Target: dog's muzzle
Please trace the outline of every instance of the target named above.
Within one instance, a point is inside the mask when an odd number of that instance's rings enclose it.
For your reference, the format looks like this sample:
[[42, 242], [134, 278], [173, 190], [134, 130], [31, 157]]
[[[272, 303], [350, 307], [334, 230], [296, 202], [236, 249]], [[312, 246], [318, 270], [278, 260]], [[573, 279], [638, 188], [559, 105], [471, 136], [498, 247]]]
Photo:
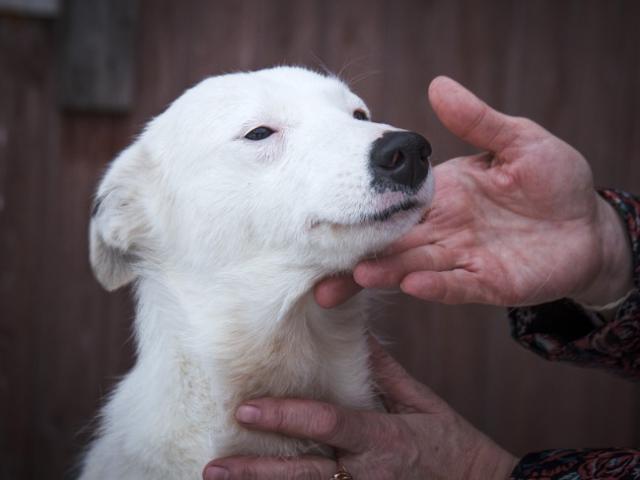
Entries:
[[381, 192], [388, 190], [397, 191], [417, 191], [423, 184], [429, 172], [429, 159], [432, 150], [428, 141], [422, 136], [413, 132], [394, 131], [385, 133], [373, 143], [370, 153], [370, 167], [373, 176], [372, 185], [376, 191]]

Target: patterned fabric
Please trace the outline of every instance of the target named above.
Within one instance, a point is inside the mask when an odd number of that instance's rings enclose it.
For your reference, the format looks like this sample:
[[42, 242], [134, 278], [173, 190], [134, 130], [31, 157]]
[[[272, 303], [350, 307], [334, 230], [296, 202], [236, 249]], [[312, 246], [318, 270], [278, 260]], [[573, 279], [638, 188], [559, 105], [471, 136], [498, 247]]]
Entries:
[[[583, 366], [604, 368], [635, 380], [640, 380], [640, 199], [627, 193], [613, 190], [604, 190], [599, 192], [618, 212], [626, 224], [633, 255], [633, 270], [635, 289], [617, 310], [613, 318], [607, 322], [601, 315], [585, 309], [578, 304], [567, 299], [531, 307], [513, 308], [509, 310], [512, 336], [524, 347], [549, 360], [570, 362]], [[549, 450], [528, 454], [519, 463], [511, 475], [512, 480], [532, 479], [551, 480], [601, 480], [640, 479], [640, 449], [581, 449], [577, 450]]]
[[640, 480], [640, 451], [628, 449], [583, 449], [581, 450], [550, 450], [526, 455], [517, 466], [510, 476], [512, 480], [538, 479], [543, 480], [583, 480], [587, 479], [610, 480]]

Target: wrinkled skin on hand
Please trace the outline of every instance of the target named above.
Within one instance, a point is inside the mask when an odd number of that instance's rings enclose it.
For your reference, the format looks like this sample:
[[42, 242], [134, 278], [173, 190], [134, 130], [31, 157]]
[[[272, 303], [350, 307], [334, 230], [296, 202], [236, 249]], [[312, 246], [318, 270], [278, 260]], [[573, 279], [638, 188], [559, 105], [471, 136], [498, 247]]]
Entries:
[[330, 307], [342, 302], [362, 287], [389, 288], [398, 287], [406, 293], [425, 300], [452, 304], [475, 303], [516, 306], [537, 304], [565, 297], [592, 304], [605, 304], [622, 296], [632, 287], [630, 250], [623, 225], [612, 207], [595, 192], [591, 170], [583, 156], [569, 145], [530, 120], [508, 116], [494, 110], [451, 79], [440, 77], [432, 82], [429, 91], [430, 102], [443, 124], [461, 139], [487, 152], [453, 159], [435, 167], [436, 193], [432, 208], [425, 220], [376, 259], [363, 262], [357, 266], [352, 278], [330, 278], [316, 286], [316, 299], [321, 306]]
[[[290, 436], [309, 439], [335, 447], [339, 462], [357, 479], [380, 480], [438, 480], [507, 479], [517, 460], [474, 428], [424, 385], [417, 382], [372, 339], [371, 344], [373, 369], [389, 413], [351, 410], [333, 405], [308, 400], [267, 398], [250, 401], [238, 410], [237, 417], [246, 428], [276, 432]], [[338, 469], [336, 461], [321, 457], [303, 456], [289, 459], [250, 457], [231, 457], [214, 460], [204, 469], [205, 480], [230, 479], [291, 479], [328, 480]]]

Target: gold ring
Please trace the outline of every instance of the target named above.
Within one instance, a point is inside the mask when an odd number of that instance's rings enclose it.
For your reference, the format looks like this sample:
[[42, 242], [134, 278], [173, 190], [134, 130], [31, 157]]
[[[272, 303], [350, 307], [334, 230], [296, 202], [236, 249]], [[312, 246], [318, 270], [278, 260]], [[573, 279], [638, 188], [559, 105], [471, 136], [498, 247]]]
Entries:
[[338, 471], [332, 476], [330, 480], [353, 480], [353, 479], [352, 475], [348, 472], [344, 466], [340, 464], [338, 464]]

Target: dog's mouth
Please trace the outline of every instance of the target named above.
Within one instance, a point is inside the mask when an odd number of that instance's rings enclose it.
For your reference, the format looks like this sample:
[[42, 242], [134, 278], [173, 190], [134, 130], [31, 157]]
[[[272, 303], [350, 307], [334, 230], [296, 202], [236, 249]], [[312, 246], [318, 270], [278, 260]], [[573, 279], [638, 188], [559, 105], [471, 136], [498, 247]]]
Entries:
[[310, 224], [310, 228], [312, 229], [323, 224], [331, 226], [333, 228], [338, 228], [370, 226], [383, 223], [393, 219], [396, 217], [408, 212], [413, 212], [425, 209], [426, 204], [415, 199], [406, 199], [406, 200], [379, 211], [368, 213], [363, 213], [352, 221], [347, 222], [325, 221], [316, 220]]
[[390, 219], [400, 212], [405, 212], [418, 209], [422, 206], [419, 202], [413, 199], [409, 199], [381, 211], [366, 215], [364, 215], [359, 223], [363, 224], [372, 223], [381, 223]]

